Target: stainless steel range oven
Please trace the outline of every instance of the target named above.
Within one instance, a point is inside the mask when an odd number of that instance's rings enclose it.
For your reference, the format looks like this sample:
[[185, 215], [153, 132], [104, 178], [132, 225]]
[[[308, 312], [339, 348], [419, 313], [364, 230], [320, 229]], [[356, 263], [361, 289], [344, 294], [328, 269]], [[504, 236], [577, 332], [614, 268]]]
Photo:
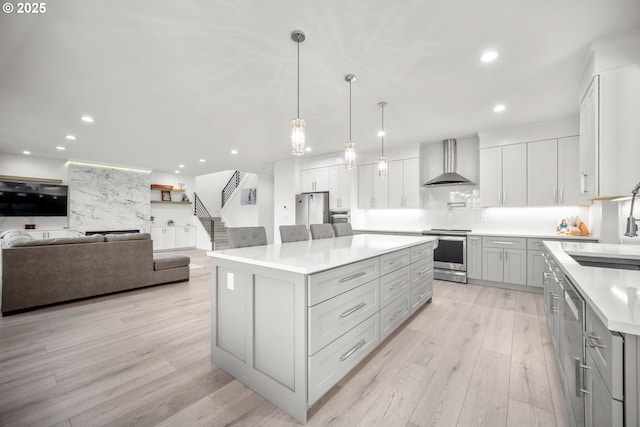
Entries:
[[437, 248], [434, 251], [434, 278], [437, 279], [462, 283], [467, 283], [466, 263], [467, 253], [467, 234], [470, 230], [433, 229], [423, 231], [422, 235], [430, 235], [437, 236], [438, 242]]

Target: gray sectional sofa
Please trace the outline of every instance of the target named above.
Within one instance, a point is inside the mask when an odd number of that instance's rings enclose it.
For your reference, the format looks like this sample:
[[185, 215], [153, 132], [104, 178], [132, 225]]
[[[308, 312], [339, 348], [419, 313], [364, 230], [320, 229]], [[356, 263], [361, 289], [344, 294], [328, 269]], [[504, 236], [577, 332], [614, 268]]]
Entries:
[[189, 280], [189, 257], [160, 254], [154, 257], [151, 237], [148, 233], [97, 235], [54, 239], [35, 239], [22, 230], [10, 230], [1, 235], [2, 315], [10, 314], [41, 306], [164, 283]]

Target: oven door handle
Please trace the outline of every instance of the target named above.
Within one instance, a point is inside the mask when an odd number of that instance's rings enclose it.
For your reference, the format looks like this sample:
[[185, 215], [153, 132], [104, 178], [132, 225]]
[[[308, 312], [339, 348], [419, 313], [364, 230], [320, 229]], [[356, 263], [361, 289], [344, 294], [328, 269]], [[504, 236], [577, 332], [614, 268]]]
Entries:
[[468, 237], [464, 236], [437, 236], [438, 241], [439, 240], [448, 241], [466, 241]]

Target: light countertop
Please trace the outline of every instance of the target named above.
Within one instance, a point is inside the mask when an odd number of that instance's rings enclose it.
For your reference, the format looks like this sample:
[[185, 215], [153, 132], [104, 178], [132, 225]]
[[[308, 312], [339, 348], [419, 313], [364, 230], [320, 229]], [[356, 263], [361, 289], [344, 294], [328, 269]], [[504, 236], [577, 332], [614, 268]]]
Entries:
[[435, 236], [406, 236], [363, 234], [359, 235], [267, 245], [207, 252], [213, 258], [243, 262], [247, 264], [279, 269], [296, 273], [311, 274], [414, 246], [422, 243], [435, 242]]
[[[507, 237], [537, 238], [542, 239], [560, 239], [573, 240], [598, 241], [598, 237], [588, 236], [568, 236], [551, 232], [550, 233], [530, 232], [525, 231], [517, 232], [494, 231], [488, 230], [475, 230], [468, 233], [468, 236], [484, 236]], [[419, 230], [385, 229], [354, 229], [354, 232], [367, 233], [377, 233], [392, 234], [396, 233], [409, 234], [422, 234], [423, 229]]]
[[562, 268], [603, 322], [611, 330], [640, 336], [640, 271], [581, 266], [569, 254], [597, 257], [640, 259], [640, 247], [625, 245], [601, 244], [578, 242], [547, 241], [545, 244]]

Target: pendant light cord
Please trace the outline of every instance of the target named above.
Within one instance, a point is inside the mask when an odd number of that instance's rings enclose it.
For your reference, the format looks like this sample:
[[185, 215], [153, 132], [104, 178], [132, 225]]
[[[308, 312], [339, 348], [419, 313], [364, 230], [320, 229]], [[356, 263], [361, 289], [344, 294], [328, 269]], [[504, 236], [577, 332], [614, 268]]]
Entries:
[[352, 79], [349, 79], [349, 86], [350, 90], [349, 101], [349, 108], [350, 120], [349, 129], [350, 133], [349, 137], [349, 141], [352, 141], [352, 137], [351, 130], [352, 125], [351, 108], [351, 89]]
[[297, 39], [297, 116], [298, 120], [300, 118], [299, 109], [300, 101], [299, 103], [300, 97], [300, 77], [299, 79], [300, 71], [300, 64], [299, 55], [300, 39], [299, 41], [300, 36], [298, 34]]
[[385, 104], [381, 105], [382, 111], [382, 129], [381, 148], [381, 155], [384, 156], [384, 135], [385, 137], [384, 130], [384, 105]]

